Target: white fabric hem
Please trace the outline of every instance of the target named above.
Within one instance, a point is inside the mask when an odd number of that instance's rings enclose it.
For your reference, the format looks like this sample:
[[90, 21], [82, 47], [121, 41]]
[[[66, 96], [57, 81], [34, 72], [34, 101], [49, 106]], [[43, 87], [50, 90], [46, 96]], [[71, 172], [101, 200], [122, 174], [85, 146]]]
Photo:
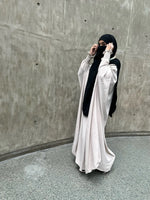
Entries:
[[84, 168], [83, 169], [77, 160], [75, 155], [75, 163], [78, 165], [79, 169], [80, 172], [84, 172], [86, 174], [90, 173], [95, 170], [98, 170], [104, 173], [106, 173], [110, 171], [111, 171], [113, 164], [115, 160], [115, 156], [114, 158], [110, 166], [111, 167], [109, 167], [106, 169], [105, 169], [102, 167], [100, 167], [101, 163], [101, 162], [97, 165], [98, 166], [88, 170]]

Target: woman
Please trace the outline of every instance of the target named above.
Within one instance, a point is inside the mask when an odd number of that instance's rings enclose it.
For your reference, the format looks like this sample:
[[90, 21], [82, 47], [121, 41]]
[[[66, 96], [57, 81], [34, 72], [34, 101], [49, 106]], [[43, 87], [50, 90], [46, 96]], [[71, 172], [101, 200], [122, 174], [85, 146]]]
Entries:
[[[78, 166], [81, 172], [89, 173], [96, 169], [101, 171], [106, 172], [110, 171], [115, 159], [115, 154], [108, 148], [105, 137], [105, 128], [108, 116], [109, 114], [112, 118], [112, 113], [116, 110], [117, 92], [117, 84], [119, 75], [120, 67], [120, 62], [115, 56], [117, 49], [117, 43], [114, 37], [110, 34], [106, 34], [99, 37], [98, 44], [94, 44], [91, 48], [89, 53], [85, 59], [81, 63], [80, 67], [78, 71], [78, 77], [81, 90], [75, 131], [73, 144], [72, 147], [72, 152], [75, 157], [75, 161]], [[89, 63], [93, 57], [94, 59], [92, 64]]]

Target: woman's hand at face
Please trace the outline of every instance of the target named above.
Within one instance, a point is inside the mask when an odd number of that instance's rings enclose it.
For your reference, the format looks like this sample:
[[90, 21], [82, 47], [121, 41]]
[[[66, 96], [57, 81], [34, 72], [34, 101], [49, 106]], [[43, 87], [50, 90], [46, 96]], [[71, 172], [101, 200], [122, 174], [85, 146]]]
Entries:
[[90, 55], [93, 55], [91, 56], [95, 55], [96, 52], [98, 47], [98, 44], [94, 44], [91, 48], [90, 51]]
[[113, 50], [114, 46], [113, 43], [109, 43], [109, 45], [108, 43], [105, 50], [107, 51], [112, 50]]

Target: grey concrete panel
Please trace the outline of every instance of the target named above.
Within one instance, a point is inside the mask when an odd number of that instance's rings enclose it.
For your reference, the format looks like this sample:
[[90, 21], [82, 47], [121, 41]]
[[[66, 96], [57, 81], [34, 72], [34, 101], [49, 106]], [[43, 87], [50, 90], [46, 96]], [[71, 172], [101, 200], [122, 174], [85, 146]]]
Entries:
[[77, 72], [81, 62], [86, 56], [92, 44], [97, 42], [98, 38], [105, 33], [109, 33], [114, 34], [118, 42], [118, 58], [120, 58], [122, 65], [118, 87], [118, 95], [117, 110], [112, 119], [109, 119], [106, 130], [108, 132], [150, 131], [149, 111], [150, 93], [149, 72], [150, 37], [149, 32], [150, 2], [147, 0], [143, 1], [137, 0], [108, 0], [104, 1], [80, 0], [47, 1], [49, 0], [35, 1], [11, 0], [13, 1], [1, 0], [0, 5], [0, 68], [1, 72], [0, 77], [0, 153], [1, 154], [61, 139], [70, 138], [74, 135], [74, 131], [78, 106], [80, 91], [77, 75]]

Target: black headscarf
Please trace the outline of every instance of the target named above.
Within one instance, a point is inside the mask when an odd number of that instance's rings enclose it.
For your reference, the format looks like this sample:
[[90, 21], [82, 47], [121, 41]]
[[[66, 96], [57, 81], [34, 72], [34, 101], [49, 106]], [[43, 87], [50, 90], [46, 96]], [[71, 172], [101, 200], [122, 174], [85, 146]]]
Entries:
[[[100, 62], [101, 62], [101, 58], [103, 57], [103, 53], [106, 47], [104, 46], [98, 46], [98, 48], [96, 54], [94, 58], [94, 61], [91, 67], [90, 66], [89, 74], [86, 86], [85, 91], [83, 102], [83, 106], [82, 111], [83, 109], [83, 114], [86, 116], [88, 116], [89, 109], [92, 95], [94, 85]], [[115, 59], [110, 60], [110, 64], [115, 64], [117, 67], [117, 81], [114, 86], [114, 90], [112, 98], [112, 101], [110, 106], [109, 115], [110, 116], [112, 117], [112, 112], [113, 114], [116, 109], [117, 95], [117, 85], [119, 76], [120, 66], [121, 66], [120, 62], [117, 58], [113, 58]], [[98, 45], [99, 45], [99, 41], [102, 40], [107, 44], [112, 42], [114, 46], [113, 53], [111, 54], [111, 58], [115, 56], [117, 49], [117, 44], [116, 40], [113, 36], [109, 34], [105, 34], [100, 37], [98, 41]]]

